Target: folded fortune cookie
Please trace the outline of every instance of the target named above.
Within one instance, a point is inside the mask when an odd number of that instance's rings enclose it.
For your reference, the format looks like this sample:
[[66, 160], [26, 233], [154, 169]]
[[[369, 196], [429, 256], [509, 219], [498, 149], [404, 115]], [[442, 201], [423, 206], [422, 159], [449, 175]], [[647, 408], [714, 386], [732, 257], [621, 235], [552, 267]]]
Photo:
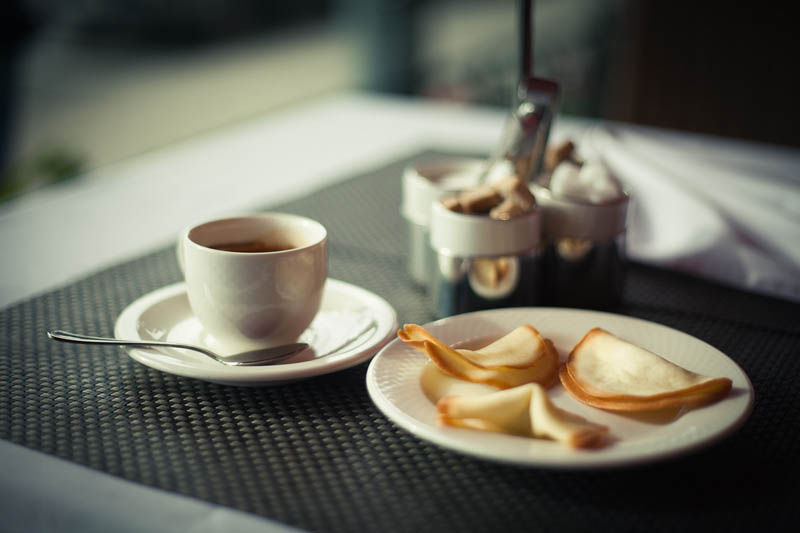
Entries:
[[398, 331], [398, 337], [407, 344], [423, 352], [444, 372], [460, 379], [477, 383], [484, 383], [501, 389], [505, 389], [528, 383], [538, 383], [546, 387], [555, 383], [558, 373], [558, 354], [551, 341], [543, 338], [536, 329], [528, 325], [518, 327], [503, 337], [478, 350], [455, 350], [436, 338], [421, 326], [414, 324], [406, 324], [403, 329]]
[[656, 354], [624, 340], [600, 328], [594, 328], [573, 348], [566, 363], [559, 372], [560, 380], [568, 392], [579, 401], [591, 406], [608, 410], [638, 412], [664, 409], [697, 407], [715, 402], [727, 394], [731, 388], [732, 382], [727, 378], [713, 378], [692, 372], [670, 362]]
[[441, 423], [452, 426], [531, 437], [551, 439], [577, 448], [600, 447], [607, 443], [608, 427], [592, 423], [577, 415], [554, 406], [542, 386], [534, 383], [524, 385], [488, 394], [472, 396], [450, 396], [442, 398], [437, 404]]

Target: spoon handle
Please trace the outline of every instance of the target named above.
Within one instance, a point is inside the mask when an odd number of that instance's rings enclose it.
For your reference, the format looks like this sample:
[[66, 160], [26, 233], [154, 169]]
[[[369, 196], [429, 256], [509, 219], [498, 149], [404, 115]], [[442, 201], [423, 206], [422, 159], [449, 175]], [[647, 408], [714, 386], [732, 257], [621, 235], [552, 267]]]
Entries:
[[534, 76], [534, 18], [535, 0], [519, 0], [519, 15], [520, 29], [519, 33], [520, 43], [520, 82]]
[[144, 341], [122, 340], [114, 338], [92, 336], [84, 335], [59, 330], [47, 331], [48, 338], [55, 340], [74, 343], [128, 346], [162, 346], [188, 349], [200, 352], [213, 357], [216, 355], [198, 346], [167, 342], [157, 341]]
[[211, 351], [199, 346], [179, 343], [158, 341], [121, 340], [116, 338], [100, 337], [84, 335], [59, 330], [47, 331], [48, 337], [54, 340], [73, 343], [108, 345], [151, 347], [156, 346], [169, 347], [192, 350], [201, 353], [219, 363], [230, 366], [254, 366], [275, 364], [286, 359], [301, 350], [308, 348], [308, 343], [296, 343], [250, 351], [228, 356], [223, 358]]

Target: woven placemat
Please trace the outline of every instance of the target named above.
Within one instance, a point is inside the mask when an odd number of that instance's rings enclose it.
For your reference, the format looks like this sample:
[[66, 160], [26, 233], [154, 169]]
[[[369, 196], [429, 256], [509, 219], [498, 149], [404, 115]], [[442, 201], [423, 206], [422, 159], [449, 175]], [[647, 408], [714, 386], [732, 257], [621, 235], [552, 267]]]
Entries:
[[[365, 387], [366, 363], [335, 374], [277, 387], [245, 388], [223, 386], [161, 373], [134, 362], [118, 349], [53, 343], [44, 334], [52, 327], [110, 336], [116, 316], [134, 299], [180, 278], [171, 243], [162, 249], [0, 312], [0, 438], [136, 482], [246, 511], [313, 531], [413, 531], [648, 530], [784, 528], [799, 522], [794, 499], [797, 473], [794, 457], [798, 453], [800, 349], [800, 306], [741, 292], [686, 276], [631, 264], [623, 302], [615, 311], [676, 327], [719, 348], [745, 368], [757, 392], [752, 418], [736, 435], [704, 451], [668, 462], [613, 471], [571, 472], [512, 467], [477, 460], [435, 447], [394, 426], [371, 403]], [[432, 319], [424, 292], [414, 287], [404, 268], [405, 228], [398, 211], [401, 169], [410, 161], [438, 156], [434, 151], [390, 164], [283, 206], [280, 210], [311, 216], [327, 226], [330, 237], [330, 275], [382, 295], [395, 307], [400, 321], [424, 323]]]

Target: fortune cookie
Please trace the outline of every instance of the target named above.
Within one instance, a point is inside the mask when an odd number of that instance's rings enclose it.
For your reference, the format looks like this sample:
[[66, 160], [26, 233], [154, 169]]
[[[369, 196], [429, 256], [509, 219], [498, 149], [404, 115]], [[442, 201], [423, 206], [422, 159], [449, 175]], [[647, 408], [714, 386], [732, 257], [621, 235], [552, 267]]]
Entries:
[[430, 402], [435, 406], [444, 396], [475, 396], [494, 393], [498, 391], [498, 388], [482, 383], [476, 383], [462, 380], [445, 373], [439, 369], [433, 361], [427, 361], [423, 367], [420, 374], [420, 385], [423, 392]]
[[606, 410], [637, 412], [676, 408], [699, 407], [719, 400], [730, 391], [732, 383], [728, 378], [712, 378], [689, 371], [643, 348], [619, 338], [601, 328], [594, 328], [588, 332], [574, 348], [559, 373], [560, 380], [568, 392], [579, 401], [588, 405]]
[[557, 380], [558, 370], [558, 354], [551, 341], [541, 337], [536, 329], [528, 325], [520, 326], [501, 338], [478, 350], [453, 349], [432, 335], [420, 325], [408, 324], [398, 331], [398, 337], [407, 344], [423, 352], [444, 372], [460, 379], [477, 383], [484, 383], [501, 389], [505, 389], [528, 383], [539, 383], [547, 388]]
[[531, 437], [551, 439], [578, 448], [602, 446], [608, 433], [608, 427], [590, 422], [575, 414], [568, 412], [553, 405], [542, 386], [534, 383], [530, 383], [501, 391], [473, 396], [446, 396], [437, 403], [441, 423], [452, 426]]

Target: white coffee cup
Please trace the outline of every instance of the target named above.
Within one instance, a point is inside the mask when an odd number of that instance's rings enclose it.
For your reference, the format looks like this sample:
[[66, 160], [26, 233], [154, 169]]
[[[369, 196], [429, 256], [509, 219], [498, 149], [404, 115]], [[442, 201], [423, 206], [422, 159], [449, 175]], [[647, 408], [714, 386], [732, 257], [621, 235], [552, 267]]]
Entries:
[[323, 225], [309, 218], [283, 213], [261, 213], [214, 220], [190, 227], [183, 232], [179, 240], [178, 255], [185, 279], [191, 308], [204, 329], [206, 344], [223, 355], [240, 351], [294, 342], [310, 324], [319, 310], [327, 273], [327, 232]]

